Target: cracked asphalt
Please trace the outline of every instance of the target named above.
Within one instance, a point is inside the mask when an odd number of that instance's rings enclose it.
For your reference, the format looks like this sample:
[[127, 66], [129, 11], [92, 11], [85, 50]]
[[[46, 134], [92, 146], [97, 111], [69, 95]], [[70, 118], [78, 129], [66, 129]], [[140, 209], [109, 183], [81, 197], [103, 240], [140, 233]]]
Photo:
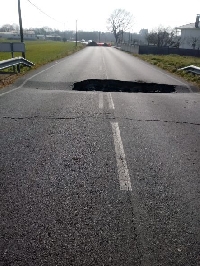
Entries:
[[[1, 241], [0, 266], [66, 265], [163, 266], [200, 266], [199, 246], [200, 240], [199, 187], [200, 167], [200, 94], [182, 80], [127, 54], [113, 48], [101, 47], [88, 47], [80, 52], [31, 72], [0, 92], [0, 125], [1, 159], [0, 163], [1, 197]], [[131, 81], [140, 80], [178, 86], [177, 93], [133, 93], [90, 91], [72, 91], [74, 82], [93, 79], [114, 79]], [[124, 189], [123, 182], [128, 183], [129, 187]], [[112, 130], [115, 122], [116, 133]]]

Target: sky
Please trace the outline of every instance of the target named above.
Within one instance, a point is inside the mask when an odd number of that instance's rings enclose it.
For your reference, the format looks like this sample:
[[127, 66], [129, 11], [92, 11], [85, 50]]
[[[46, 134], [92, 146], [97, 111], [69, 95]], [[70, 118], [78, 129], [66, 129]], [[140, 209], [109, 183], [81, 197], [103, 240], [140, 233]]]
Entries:
[[[54, 29], [58, 29], [62, 31], [67, 30], [75, 30], [76, 26], [76, 19], [78, 30], [89, 31], [107, 31], [107, 26], [106, 22], [113, 10], [120, 8], [130, 12], [133, 16], [133, 27], [129, 30], [132, 32], [138, 32], [142, 29], [155, 29], [160, 26], [173, 28], [190, 23], [194, 23], [196, 18], [197, 13], [200, 14], [200, 0], [194, 0], [190, 2], [181, 0], [170, 0], [166, 1], [158, 0], [142, 0], [144, 1], [118, 0], [73, 0], [69, 1], [63, 0], [21, 0], [21, 7], [23, 27], [26, 28], [37, 28], [47, 26]], [[18, 0], [0, 0], [1, 11], [0, 20], [0, 25], [18, 23]], [[48, 15], [47, 16], [36, 8], [36, 6]]]

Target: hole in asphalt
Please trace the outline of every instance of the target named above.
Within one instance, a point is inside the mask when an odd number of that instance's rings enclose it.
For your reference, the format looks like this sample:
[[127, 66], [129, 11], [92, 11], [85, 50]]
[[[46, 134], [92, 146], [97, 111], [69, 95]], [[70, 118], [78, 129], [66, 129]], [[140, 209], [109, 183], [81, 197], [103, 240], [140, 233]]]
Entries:
[[73, 90], [84, 91], [93, 91], [114, 92], [124, 92], [135, 93], [139, 92], [146, 93], [171, 93], [176, 92], [176, 87], [178, 87], [174, 85], [160, 84], [155, 83], [135, 82], [128, 81], [112, 80], [111, 80], [89, 79], [87, 80], [86, 80], [74, 83]]

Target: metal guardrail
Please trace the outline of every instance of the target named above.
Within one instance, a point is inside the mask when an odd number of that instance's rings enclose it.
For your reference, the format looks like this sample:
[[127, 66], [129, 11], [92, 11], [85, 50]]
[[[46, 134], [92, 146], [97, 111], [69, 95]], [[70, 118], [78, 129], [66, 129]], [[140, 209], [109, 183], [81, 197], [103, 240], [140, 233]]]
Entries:
[[34, 66], [34, 65], [31, 61], [27, 61], [29, 60], [22, 58], [24, 57], [16, 57], [14, 58], [0, 61], [0, 70], [7, 69], [5, 68], [13, 67], [17, 66], [17, 72], [20, 72], [20, 64], [24, 65], [28, 67]]
[[177, 70], [182, 70], [193, 73], [194, 74], [200, 75], [200, 67], [194, 66], [195, 65], [191, 65], [186, 67], [184, 67]]

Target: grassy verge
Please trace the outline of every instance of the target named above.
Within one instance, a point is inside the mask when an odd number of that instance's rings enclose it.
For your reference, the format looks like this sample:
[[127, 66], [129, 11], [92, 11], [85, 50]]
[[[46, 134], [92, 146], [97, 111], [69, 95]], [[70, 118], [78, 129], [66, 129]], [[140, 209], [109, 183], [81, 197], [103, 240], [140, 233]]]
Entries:
[[193, 65], [200, 67], [200, 58], [196, 57], [187, 56], [171, 55], [141, 55], [137, 54], [139, 55], [134, 55], [150, 63], [177, 75], [192, 83], [198, 87], [200, 88], [200, 76], [192, 74], [193, 73], [188, 73], [185, 71], [178, 71], [178, 69], [186, 66]]
[[[77, 47], [74, 43], [68, 42], [46, 41], [27, 41], [25, 42], [26, 48], [26, 59], [34, 63], [36, 65], [31, 69], [35, 69], [40, 66], [59, 59], [74, 53], [84, 48], [83, 44], [78, 43]], [[13, 82], [17, 77], [22, 75], [28, 71], [29, 71], [29, 68], [25, 67], [23, 67], [20, 74], [10, 75], [8, 76], [4, 74], [0, 76], [0, 87], [3, 87]], [[11, 57], [11, 53], [4, 52], [0, 52], [0, 60], [10, 59]], [[21, 56], [21, 53], [14, 53], [14, 57]], [[10, 69], [6, 70], [10, 72]]]

